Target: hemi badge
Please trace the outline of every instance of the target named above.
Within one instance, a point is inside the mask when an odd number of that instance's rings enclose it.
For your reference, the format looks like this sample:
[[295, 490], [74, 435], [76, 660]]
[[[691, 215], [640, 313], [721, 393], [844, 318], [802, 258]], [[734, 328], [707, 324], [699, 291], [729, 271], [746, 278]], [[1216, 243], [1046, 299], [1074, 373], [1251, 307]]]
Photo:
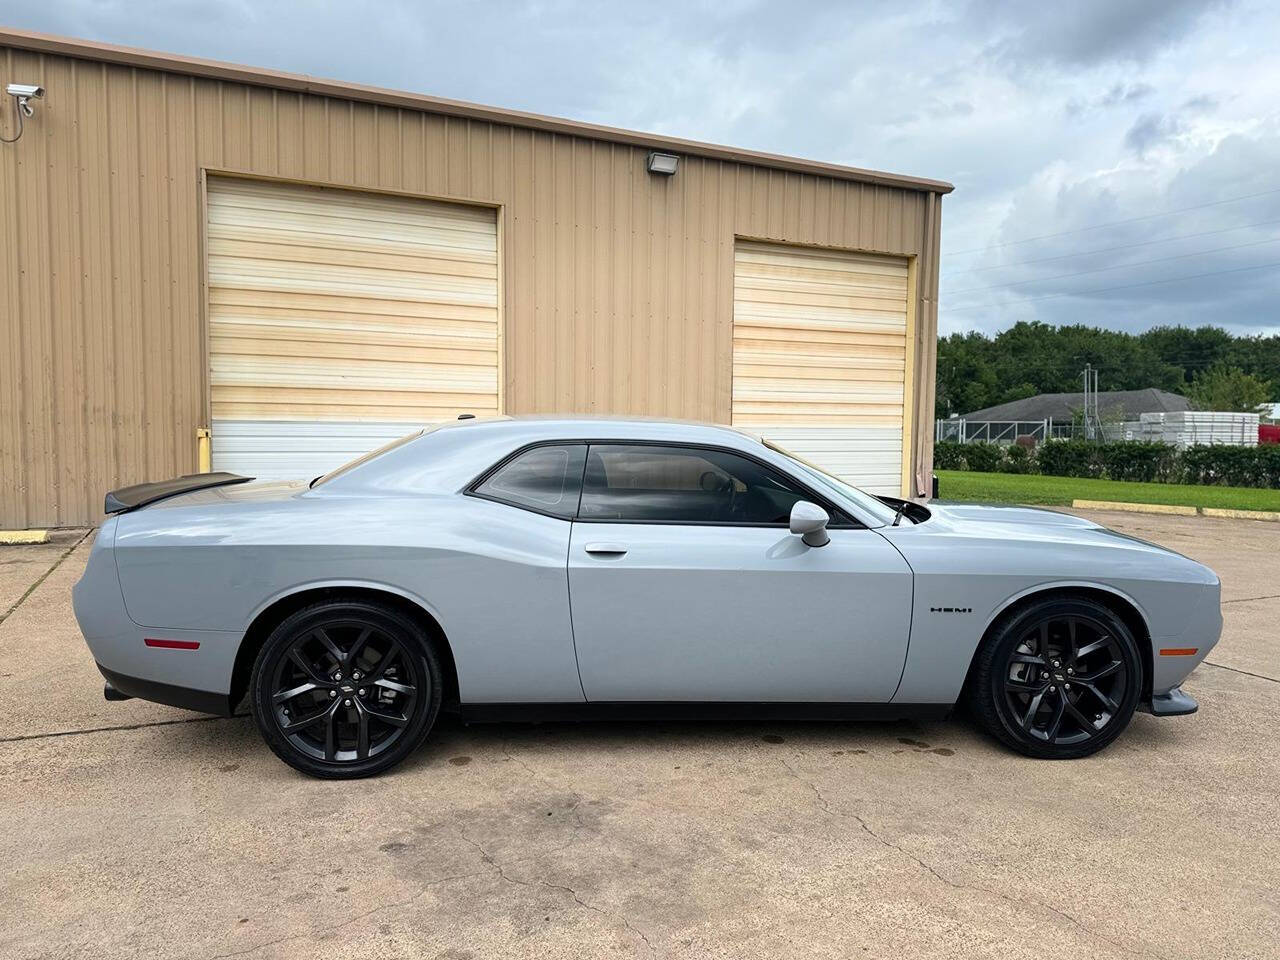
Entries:
[[1198, 648], [1191, 647], [1189, 648], [1161, 648], [1159, 652], [1161, 656], [1193, 656], [1198, 652]]
[[165, 639], [149, 638], [145, 638], [144, 642], [148, 647], [169, 649], [188, 650], [194, 650], [198, 649], [200, 645], [200, 641]]

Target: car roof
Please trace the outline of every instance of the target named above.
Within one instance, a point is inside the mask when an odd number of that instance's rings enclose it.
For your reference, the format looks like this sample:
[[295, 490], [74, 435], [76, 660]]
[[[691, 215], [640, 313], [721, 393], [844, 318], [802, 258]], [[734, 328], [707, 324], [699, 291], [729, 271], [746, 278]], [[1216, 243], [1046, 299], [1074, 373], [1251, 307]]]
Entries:
[[[735, 427], [694, 421], [637, 417], [532, 415], [467, 419], [436, 425], [404, 439], [400, 443], [305, 492], [310, 496], [386, 496], [457, 495], [497, 464], [527, 446], [558, 442], [643, 442], [715, 447], [739, 451], [788, 473], [794, 472], [796, 462], [764, 443], [761, 437]], [[836, 498], [844, 510], [868, 526], [881, 526], [884, 520], [844, 494]]]
[[345, 471], [340, 471], [321, 487], [332, 493], [361, 491], [390, 493], [396, 490], [441, 493], [457, 491], [501, 459], [522, 447], [541, 442], [570, 441], [639, 441], [714, 445], [759, 453], [763, 450], [760, 438], [733, 427], [690, 421], [635, 417], [567, 416], [532, 415], [463, 419], [430, 427], [411, 439]]
[[689, 437], [691, 433], [724, 435], [739, 441], [743, 436], [755, 441], [761, 440], [757, 434], [732, 426], [688, 419], [588, 414], [528, 414], [469, 418], [446, 422], [430, 429], [432, 431], [455, 428], [473, 430], [491, 429], [513, 434], [524, 434], [533, 439], [561, 437], [577, 439], [586, 436], [627, 438], [634, 433], [636, 439]]

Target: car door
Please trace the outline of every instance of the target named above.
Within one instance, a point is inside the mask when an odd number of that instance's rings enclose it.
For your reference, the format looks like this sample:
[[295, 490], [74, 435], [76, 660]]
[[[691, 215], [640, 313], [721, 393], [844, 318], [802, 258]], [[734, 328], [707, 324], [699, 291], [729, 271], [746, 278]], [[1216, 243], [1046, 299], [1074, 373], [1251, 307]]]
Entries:
[[592, 444], [588, 450], [579, 511], [572, 528], [568, 561], [571, 614], [580, 675], [588, 701], [883, 702], [891, 699], [903, 670], [910, 623], [912, 574], [901, 556], [883, 537], [844, 518], [834, 516], [828, 545], [811, 547], [789, 532], [787, 521], [792, 503], [813, 497], [801, 484], [753, 458], [720, 449], [648, 444]]

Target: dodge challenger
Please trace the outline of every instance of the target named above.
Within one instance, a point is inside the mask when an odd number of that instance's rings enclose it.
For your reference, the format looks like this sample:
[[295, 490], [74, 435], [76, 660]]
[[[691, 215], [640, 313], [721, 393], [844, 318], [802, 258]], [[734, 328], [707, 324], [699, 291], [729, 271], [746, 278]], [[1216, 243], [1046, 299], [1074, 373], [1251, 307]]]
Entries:
[[760, 437], [723, 426], [636, 419], [470, 418], [411, 434], [313, 481], [261, 482], [226, 473], [203, 474], [114, 490], [73, 601], [78, 622], [113, 700], [137, 697], [209, 713], [229, 714], [245, 699], [265, 742], [283, 761], [312, 776], [363, 777], [395, 766], [423, 742], [443, 708], [467, 719], [577, 717], [725, 708], [843, 717], [943, 716], [964, 705], [982, 728], [1012, 749], [1037, 758], [1083, 758], [1115, 740], [1138, 709], [1160, 716], [1192, 713], [1197, 705], [1179, 686], [1218, 640], [1221, 624], [1218, 577], [1196, 561], [1074, 516], [1043, 510], [912, 501], [870, 495]]

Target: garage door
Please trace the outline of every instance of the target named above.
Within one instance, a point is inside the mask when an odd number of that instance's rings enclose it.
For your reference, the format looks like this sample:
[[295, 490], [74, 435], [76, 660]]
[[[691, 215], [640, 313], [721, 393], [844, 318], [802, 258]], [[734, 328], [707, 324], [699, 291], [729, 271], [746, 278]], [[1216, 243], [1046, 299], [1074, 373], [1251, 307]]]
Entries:
[[739, 241], [735, 250], [732, 417], [734, 425], [750, 429], [870, 492], [900, 496], [903, 484], [904, 401], [906, 381], [908, 264], [902, 258]]
[[422, 425], [454, 418], [462, 412], [483, 416], [499, 413], [499, 328], [496, 218], [490, 209], [373, 194], [227, 178], [209, 178], [207, 224], [210, 373], [214, 468], [267, 478], [310, 478]]

